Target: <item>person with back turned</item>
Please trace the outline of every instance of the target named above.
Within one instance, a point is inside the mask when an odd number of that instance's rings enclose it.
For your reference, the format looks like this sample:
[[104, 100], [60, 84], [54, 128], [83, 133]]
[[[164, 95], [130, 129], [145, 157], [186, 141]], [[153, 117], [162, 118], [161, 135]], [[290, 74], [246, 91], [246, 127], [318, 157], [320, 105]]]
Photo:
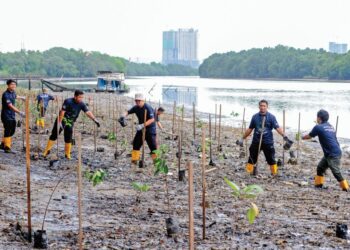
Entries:
[[25, 100], [25, 97], [17, 96], [15, 91], [17, 84], [14, 80], [10, 79], [6, 82], [7, 86], [7, 90], [2, 94], [2, 101], [1, 120], [3, 124], [4, 130], [4, 136], [0, 145], [0, 149], [4, 150], [5, 153], [15, 153], [11, 149], [12, 140], [12, 136], [14, 135], [16, 129], [16, 125], [15, 114], [19, 114], [23, 118], [25, 117], [25, 113], [21, 111], [15, 107], [16, 99]]
[[59, 117], [55, 121], [54, 126], [45, 150], [43, 153], [44, 158], [49, 154], [51, 149], [55, 143], [57, 136], [57, 126], [59, 126], [59, 134], [64, 130], [65, 152], [65, 158], [71, 159], [71, 152], [72, 140], [73, 128], [74, 124], [78, 117], [81, 111], [85, 112], [88, 117], [95, 122], [98, 127], [100, 127], [100, 124], [91, 111], [89, 111], [87, 105], [83, 101], [84, 96], [84, 92], [80, 90], [76, 90], [73, 98], [69, 98], [64, 100], [62, 107], [59, 113]]
[[[131, 160], [132, 164], [136, 164], [140, 159], [140, 150], [143, 144], [142, 132], [145, 127], [146, 130], [145, 135], [145, 139], [148, 145], [151, 152], [151, 156], [154, 161], [157, 157], [153, 150], [157, 150], [156, 135], [156, 127], [154, 110], [149, 104], [145, 103], [145, 99], [143, 94], [139, 93], [135, 95], [135, 101], [136, 105], [129, 110], [122, 116], [118, 120], [122, 127], [126, 127], [126, 116], [130, 114], [134, 114], [135, 113], [138, 119], [139, 124], [136, 125], [136, 133], [133, 142], [133, 148], [131, 156]], [[144, 117], [146, 110], [147, 111], [146, 118], [145, 122]]]
[[347, 180], [344, 179], [340, 171], [341, 159], [342, 153], [336, 136], [336, 132], [333, 126], [328, 122], [329, 118], [329, 114], [326, 110], [320, 109], [317, 114], [317, 123], [309, 134], [303, 136], [302, 139], [305, 140], [318, 136], [324, 155], [318, 164], [317, 169], [317, 174], [314, 180], [314, 184], [316, 188], [324, 188], [325, 179], [324, 175], [327, 169], [330, 168], [334, 176], [339, 183], [341, 189], [345, 191], [349, 191], [349, 186]]
[[[265, 100], [261, 100], [259, 103], [259, 113], [256, 113], [252, 118], [249, 127], [245, 132], [242, 138], [236, 142], [238, 145], [243, 146], [243, 142], [252, 132], [254, 129], [254, 133], [252, 143], [249, 149], [249, 158], [246, 167], [246, 169], [249, 174], [253, 174], [254, 170], [254, 166], [256, 163], [258, 158], [261, 133], [263, 133], [262, 137], [261, 146], [260, 150], [262, 150], [265, 156], [267, 162], [270, 166], [270, 170], [272, 175], [277, 175], [278, 171], [278, 168], [275, 157], [275, 152], [273, 135], [272, 130], [275, 129], [283, 138], [286, 142], [285, 147], [289, 149], [293, 142], [284, 134], [282, 129], [279, 125], [274, 115], [268, 112], [268, 102]], [[263, 120], [265, 117], [265, 123], [263, 129]]]
[[37, 97], [37, 109], [39, 113], [39, 117], [37, 118], [36, 125], [43, 128], [45, 127], [45, 115], [50, 101], [55, 99], [53, 96], [47, 93], [49, 91], [45, 88], [43, 88], [42, 93], [40, 93]]

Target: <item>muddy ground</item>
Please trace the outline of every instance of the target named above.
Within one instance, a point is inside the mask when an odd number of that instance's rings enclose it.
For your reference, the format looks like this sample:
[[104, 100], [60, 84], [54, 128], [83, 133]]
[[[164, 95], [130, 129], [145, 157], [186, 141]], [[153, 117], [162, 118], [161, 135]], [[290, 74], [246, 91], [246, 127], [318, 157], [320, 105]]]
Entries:
[[[259, 174], [256, 179], [245, 173], [245, 158], [240, 147], [235, 145], [235, 140], [240, 138], [241, 128], [223, 127], [221, 136], [222, 152], [217, 151], [218, 140], [213, 140], [213, 159], [217, 169], [207, 174], [207, 197], [210, 205], [206, 213], [207, 238], [202, 240], [201, 173], [199, 153], [197, 149], [201, 135], [201, 129], [197, 128], [196, 140], [193, 140], [192, 119], [192, 109], [185, 110], [183, 157], [181, 166], [184, 170], [187, 160], [194, 162], [195, 202], [195, 249], [302, 249], [329, 248], [350, 249], [349, 241], [335, 237], [335, 227], [337, 223], [348, 223], [350, 198], [349, 194], [341, 191], [334, 177], [329, 172], [326, 178], [328, 190], [315, 190], [312, 185], [316, 165], [323, 153], [316, 141], [302, 142], [298, 165], [287, 164], [289, 154], [285, 153], [286, 165], [280, 168], [278, 176], [271, 179], [269, 168], [261, 154], [259, 165]], [[84, 249], [188, 249], [188, 192], [187, 177], [183, 183], [178, 181], [177, 161], [176, 154], [178, 141], [170, 139], [168, 134], [163, 133], [159, 134], [161, 142], [169, 145], [170, 151], [167, 157], [170, 166], [169, 181], [170, 213], [169, 215], [163, 176], [153, 176], [154, 168], [146, 146], [146, 168], [141, 172], [136, 172], [131, 168], [130, 159], [132, 132], [132, 119], [124, 130], [118, 125], [118, 151], [123, 151], [122, 139], [127, 139], [126, 151], [114, 160], [115, 144], [106, 139], [101, 138], [114, 128], [112, 107], [116, 105], [115, 114], [131, 106], [132, 100], [118, 96], [118, 104], [111, 102], [116, 98], [103, 94], [87, 94], [86, 99], [87, 103], [90, 95], [90, 108], [94, 109], [102, 123], [102, 128], [98, 131], [97, 146], [104, 148], [104, 152], [94, 152], [94, 140], [93, 123], [81, 116], [75, 128], [76, 134], [82, 131], [83, 171], [103, 168], [109, 174], [103, 183], [95, 187], [85, 178], [83, 182], [83, 207]], [[33, 231], [40, 229], [46, 204], [53, 189], [59, 179], [67, 175], [53, 196], [48, 212], [45, 224], [50, 249], [77, 249], [78, 218], [77, 213], [77, 146], [73, 146], [72, 161], [61, 159], [61, 166], [57, 168], [49, 167], [49, 161], [41, 158], [36, 161], [31, 161], [31, 183]], [[20, 223], [22, 231], [26, 231], [27, 218], [26, 209], [26, 182], [25, 155], [22, 151], [22, 127], [17, 130], [13, 145], [16, 155], [0, 153], [0, 249], [30, 249], [31, 245], [25, 240], [15, 225]], [[260, 209], [260, 214], [253, 225], [249, 225], [245, 215], [250, 201], [233, 199], [229, 186], [222, 180], [224, 176], [239, 185], [258, 184], [266, 191], [254, 201]], [[166, 237], [165, 219], [169, 217], [175, 218], [179, 226], [179, 232], [175, 238]], [[148, 184], [152, 188], [147, 192], [142, 194], [140, 203], [136, 202], [137, 193], [130, 184], [135, 181]], [[172, 129], [172, 105], [165, 106], [169, 114], [162, 117], [162, 122], [168, 132]], [[344, 156], [342, 172], [348, 179], [350, 172], [350, 160]], [[275, 134], [276, 142], [277, 158], [282, 159], [282, 139]], [[36, 152], [38, 135], [32, 132], [31, 139], [32, 153]], [[63, 140], [62, 134], [59, 140], [59, 158], [64, 157]], [[51, 131], [51, 114], [56, 107], [55, 103], [47, 116], [48, 127]], [[48, 135], [44, 134], [40, 139], [41, 149], [46, 145]], [[207, 114], [198, 114], [202, 118], [206, 118]], [[207, 170], [214, 167], [206, 165]], [[291, 150], [296, 150], [295, 144]], [[67, 93], [61, 95], [66, 97]]]

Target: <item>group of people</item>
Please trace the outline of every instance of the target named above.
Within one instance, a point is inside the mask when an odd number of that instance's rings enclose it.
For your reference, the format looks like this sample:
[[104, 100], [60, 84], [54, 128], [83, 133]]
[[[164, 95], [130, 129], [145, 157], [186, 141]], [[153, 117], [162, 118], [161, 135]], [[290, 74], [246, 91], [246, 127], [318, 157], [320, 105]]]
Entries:
[[[243, 146], [244, 140], [254, 132], [252, 141], [249, 151], [249, 156], [246, 169], [249, 174], [253, 174], [255, 166], [257, 162], [260, 151], [263, 151], [267, 162], [270, 166], [271, 175], [278, 175], [278, 168], [275, 156], [275, 152], [273, 134], [273, 128], [282, 136], [287, 145], [291, 146], [292, 142], [286, 135], [279, 125], [274, 115], [268, 112], [268, 102], [262, 99], [259, 103], [259, 112], [252, 117], [249, 127], [245, 132], [241, 139], [237, 141], [238, 145]], [[347, 181], [342, 175], [340, 170], [342, 153], [336, 136], [336, 132], [333, 126], [328, 122], [329, 118], [329, 113], [323, 109], [317, 112], [317, 125], [307, 134], [302, 137], [303, 141], [318, 136], [324, 155], [317, 167], [317, 173], [315, 177], [315, 187], [320, 188], [324, 188], [325, 176], [326, 169], [330, 168], [334, 176], [339, 183], [342, 190], [349, 191], [349, 186]], [[138, 118], [131, 156], [131, 164], [137, 164], [140, 159], [140, 150], [143, 144], [143, 132], [145, 132], [145, 139], [150, 150], [152, 159], [156, 158], [155, 150], [157, 149], [157, 126], [162, 130], [164, 130], [159, 117], [164, 113], [164, 109], [160, 107], [155, 111], [152, 106], [145, 102], [143, 94], [139, 93], [135, 95], [135, 105], [121, 116], [118, 121], [123, 127], [127, 126], [127, 122], [126, 117], [134, 113]], [[65, 144], [65, 157], [71, 160], [71, 153], [73, 130], [73, 126], [82, 110], [99, 128], [101, 124], [83, 101], [84, 95], [83, 91], [76, 90], [73, 98], [69, 98], [64, 101], [58, 117], [56, 119], [46, 147], [43, 153], [43, 157], [47, 157], [59, 134], [63, 131]], [[16, 126], [15, 113], [24, 118], [25, 114], [16, 108], [16, 99], [25, 100], [25, 97], [17, 96], [15, 91], [17, 83], [13, 80], [6, 81], [7, 89], [2, 96], [2, 102], [1, 119], [4, 129], [4, 135], [0, 147], [6, 153], [13, 153], [11, 149], [11, 138], [15, 132]], [[37, 98], [39, 117], [36, 124], [42, 127], [45, 127], [44, 118], [50, 100], [56, 99], [44, 90]]]

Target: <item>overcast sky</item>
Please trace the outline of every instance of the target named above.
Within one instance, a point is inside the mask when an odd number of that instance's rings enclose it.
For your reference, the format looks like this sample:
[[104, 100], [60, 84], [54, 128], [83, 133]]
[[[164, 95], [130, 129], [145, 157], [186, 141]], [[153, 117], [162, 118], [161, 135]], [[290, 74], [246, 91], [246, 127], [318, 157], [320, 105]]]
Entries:
[[280, 44], [301, 48], [323, 48], [327, 49], [329, 41], [334, 41], [350, 43], [350, 1], [345, 0], [210, 0], [35, 0], [0, 0], [1, 19], [0, 26], [0, 51], [12, 51], [19, 50], [23, 40], [26, 49], [37, 50], [44, 50], [56, 46], [71, 48], [79, 48], [90, 51], [99, 51], [114, 55], [141, 61], [160, 61], [162, 50], [162, 31], [170, 29], [187, 28], [194, 28], [199, 30], [199, 59], [202, 60], [216, 52], [238, 51], [255, 47], [273, 46]]

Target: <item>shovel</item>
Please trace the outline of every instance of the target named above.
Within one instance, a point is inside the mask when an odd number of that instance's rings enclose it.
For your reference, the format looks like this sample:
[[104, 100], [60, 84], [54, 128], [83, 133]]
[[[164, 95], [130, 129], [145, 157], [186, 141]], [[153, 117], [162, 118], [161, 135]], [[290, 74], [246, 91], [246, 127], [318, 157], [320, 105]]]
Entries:
[[263, 116], [262, 125], [260, 137], [258, 151], [256, 163], [254, 166], [253, 173], [253, 174], [255, 177], [258, 173], [258, 163], [261, 147], [263, 136], [264, 131], [265, 127], [266, 116]]

